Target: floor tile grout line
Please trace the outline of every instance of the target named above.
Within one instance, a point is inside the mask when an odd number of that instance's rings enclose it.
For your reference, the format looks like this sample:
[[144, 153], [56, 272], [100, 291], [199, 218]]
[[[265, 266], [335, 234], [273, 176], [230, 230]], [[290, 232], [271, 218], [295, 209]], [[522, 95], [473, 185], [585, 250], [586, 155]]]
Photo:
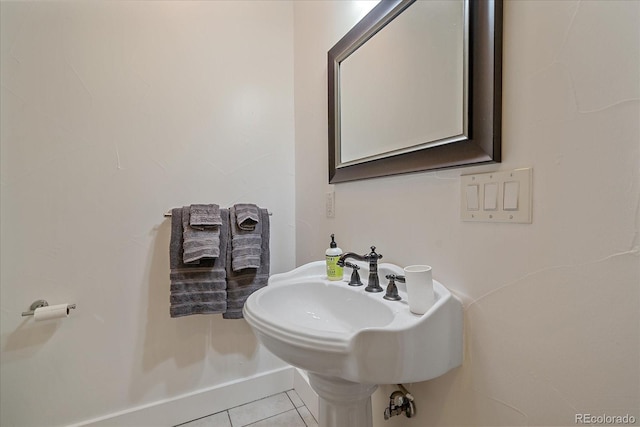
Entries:
[[[293, 401], [289, 393], [291, 391], [296, 391], [293, 388], [285, 391], [276, 393], [248, 402], [238, 405], [210, 414], [200, 417], [176, 425], [173, 427], [179, 427], [190, 423], [225, 412], [230, 423], [231, 427], [241, 427], [250, 426], [264, 420], [278, 416], [291, 411], [295, 410], [305, 426], [307, 425], [298, 408]], [[242, 426], [234, 426], [230, 414], [230, 410], [235, 409], [240, 407], [276, 396], [280, 395], [285, 394], [292, 405], [292, 409], [288, 409], [284, 411]], [[304, 407], [307, 408], [303, 401], [300, 408]]]
[[[282, 394], [286, 394], [286, 391], [282, 392], [275, 393], [249, 402], [248, 402], [238, 405], [225, 409], [228, 411], [232, 409], [238, 408], [242, 406], [257, 402]], [[291, 400], [288, 396], [287, 394], [287, 397]]]
[[301, 418], [303, 423], [306, 427], [310, 427], [309, 426], [304, 418], [300, 412], [300, 408], [306, 408], [309, 413], [314, 420], [315, 422], [315, 418], [308, 409], [306, 405], [302, 401], [302, 405], [298, 407], [295, 404], [291, 398], [290, 394], [289, 396], [289, 391], [294, 391], [295, 393], [295, 389], [292, 389], [285, 392], [289, 398], [300, 418]]
[[[249, 427], [256, 424], [261, 422], [281, 415], [292, 411], [296, 411], [296, 412], [302, 421], [305, 425], [306, 427], [306, 424], [304, 420], [300, 415], [296, 408], [294, 407], [293, 409], [287, 410], [283, 412], [276, 414], [270, 416], [253, 422], [249, 424], [247, 424], [238, 427]], [[231, 426], [234, 427], [236, 426]]]
[[[227, 413], [227, 417], [229, 417], [228, 410], [222, 410], [217, 412], [210, 414], [205, 415], [197, 418], [186, 421], [179, 424], [174, 425], [173, 427], [180, 427], [193, 422], [216, 415], [220, 413], [225, 412]], [[230, 418], [229, 421], [231, 422]]]
[[[294, 390], [292, 389], [286, 391], [282, 392], [275, 393], [271, 395], [240, 405], [230, 408], [226, 410], [228, 414], [231, 423], [231, 427], [236, 427], [231, 420], [229, 411], [232, 409], [238, 408], [243, 406], [264, 400], [279, 395], [284, 394], [292, 405], [292, 409], [287, 409], [282, 412], [277, 413], [253, 422], [249, 424], [246, 424], [242, 426], [236, 426], [241, 427], [250, 426], [264, 420], [283, 414], [292, 410], [293, 409], [296, 409], [294, 404], [291, 399], [287, 393], [287, 391]], [[303, 422], [304, 424], [304, 419]]]
[[[319, 425], [319, 423], [315, 416], [314, 416], [306, 405], [305, 403], [302, 407], [304, 407], [307, 411], [309, 415], [316, 425]], [[306, 425], [306, 421], [304, 421], [304, 417], [303, 416], [303, 420], [305, 423]]]
[[303, 423], [306, 426], [304, 427], [309, 427], [307, 423], [304, 418], [300, 412], [298, 407], [295, 407], [296, 412], [297, 412], [299, 417], [301, 418]]
[[[306, 427], [308, 427], [306, 422], [300, 413], [297, 406], [296, 405], [289, 394], [290, 389], [289, 391], [285, 392], [285, 393], [289, 399], [292, 404], [294, 408], [294, 409], [302, 421], [305, 426]], [[294, 391], [295, 391], [295, 389], [291, 389]]]
[[295, 410], [296, 408], [297, 410], [296, 405], [293, 401], [290, 395], [289, 396], [289, 391], [295, 390], [296, 389], [292, 389], [284, 392], [287, 397], [292, 404]]

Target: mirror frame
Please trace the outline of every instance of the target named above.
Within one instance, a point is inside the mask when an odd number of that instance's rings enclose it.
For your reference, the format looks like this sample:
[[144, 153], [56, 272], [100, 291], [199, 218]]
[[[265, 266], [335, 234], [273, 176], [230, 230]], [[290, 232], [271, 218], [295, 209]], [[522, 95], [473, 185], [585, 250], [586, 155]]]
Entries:
[[340, 120], [339, 66], [341, 62], [417, 0], [382, 0], [339, 41], [328, 51], [328, 135], [329, 157], [329, 184], [377, 177], [500, 162], [501, 158], [502, 76], [502, 0], [468, 0], [469, 27], [468, 54], [468, 127], [466, 136], [457, 141], [353, 164], [339, 166]]

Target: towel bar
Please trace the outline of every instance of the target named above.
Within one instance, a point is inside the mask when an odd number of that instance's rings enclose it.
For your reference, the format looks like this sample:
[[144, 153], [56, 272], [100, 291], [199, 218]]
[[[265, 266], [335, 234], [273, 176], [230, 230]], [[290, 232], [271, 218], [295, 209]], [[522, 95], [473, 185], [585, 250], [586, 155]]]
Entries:
[[[164, 214], [164, 217], [170, 217], [172, 216], [171, 211], [169, 211]], [[274, 214], [272, 212], [268, 212], [268, 215], [271, 216]]]

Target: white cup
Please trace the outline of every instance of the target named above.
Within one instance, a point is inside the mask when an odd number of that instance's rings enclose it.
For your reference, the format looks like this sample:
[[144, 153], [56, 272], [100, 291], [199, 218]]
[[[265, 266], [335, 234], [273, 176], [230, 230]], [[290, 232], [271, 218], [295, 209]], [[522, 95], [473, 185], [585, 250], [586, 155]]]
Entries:
[[423, 314], [433, 305], [434, 301], [433, 281], [432, 276], [432, 270], [431, 266], [423, 265], [412, 265], [404, 268], [405, 278], [408, 297], [409, 308], [412, 313], [419, 314]]

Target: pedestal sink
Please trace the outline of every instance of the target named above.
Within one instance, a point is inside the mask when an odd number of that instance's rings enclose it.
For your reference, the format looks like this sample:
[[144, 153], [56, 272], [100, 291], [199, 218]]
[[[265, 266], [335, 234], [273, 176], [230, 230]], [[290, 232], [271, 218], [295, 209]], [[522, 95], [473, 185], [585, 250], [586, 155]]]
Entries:
[[[410, 313], [405, 286], [397, 283], [401, 301], [383, 300], [384, 293], [367, 293], [363, 287], [350, 287], [346, 275], [343, 281], [330, 281], [326, 278], [324, 261], [308, 263], [289, 272], [271, 276], [268, 286], [253, 293], [245, 303], [244, 317], [267, 349], [286, 362], [309, 372], [310, 385], [319, 395], [319, 423], [321, 427], [372, 427], [371, 401], [370, 397], [379, 384], [393, 384], [425, 381], [439, 376], [460, 365], [462, 361], [462, 304], [441, 283], [434, 281], [435, 303], [424, 315]], [[381, 285], [386, 285], [386, 274], [403, 275], [403, 269], [396, 265], [384, 263], [378, 266]], [[368, 274], [368, 265], [359, 263], [361, 275], [366, 278]]]

